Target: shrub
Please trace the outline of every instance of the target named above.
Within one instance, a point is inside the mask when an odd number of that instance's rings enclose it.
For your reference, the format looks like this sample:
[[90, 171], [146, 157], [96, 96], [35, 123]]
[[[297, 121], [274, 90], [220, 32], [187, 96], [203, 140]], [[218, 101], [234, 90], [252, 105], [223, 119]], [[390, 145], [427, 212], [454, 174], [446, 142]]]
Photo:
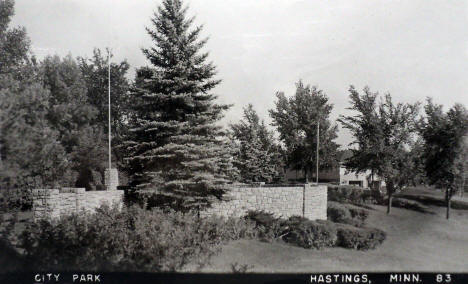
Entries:
[[263, 241], [268, 241], [270, 242], [279, 237], [284, 233], [285, 228], [284, 224], [284, 220], [277, 218], [271, 213], [266, 212], [261, 210], [261, 211], [250, 210], [245, 217], [245, 219], [254, 222], [255, 225], [256, 235], [257, 238]]
[[365, 225], [364, 224], [369, 215], [369, 211], [365, 210], [366, 209], [354, 208], [349, 208], [350, 213], [352, 218], [357, 221], [361, 223], [361, 225]]
[[21, 246], [24, 250], [30, 268], [37, 270], [74, 270], [78, 269], [93, 271], [145, 271], [149, 272], [170, 271], [178, 271], [186, 264], [196, 262], [201, 266], [206, 263], [209, 257], [216, 252], [219, 244], [227, 240], [255, 237], [255, 223], [241, 219], [225, 219], [216, 217], [198, 218], [196, 213], [165, 212], [159, 209], [145, 210], [138, 207], [127, 208], [120, 211], [116, 208], [104, 207], [98, 209], [95, 214], [70, 215], [55, 221], [42, 220], [29, 226], [20, 237]]
[[337, 232], [332, 222], [326, 221], [313, 221], [305, 219], [301, 219], [294, 217], [285, 222], [286, 226], [288, 227], [288, 231], [286, 235], [284, 235], [283, 240], [289, 243], [305, 248], [320, 248], [334, 246], [337, 240]]
[[350, 211], [347, 207], [340, 203], [336, 202], [328, 202], [327, 205], [327, 217], [330, 221], [340, 223], [345, 223], [352, 218]]
[[363, 209], [355, 208], [348, 205], [336, 202], [330, 201], [327, 205], [327, 219], [333, 222], [338, 223], [348, 224], [359, 227], [363, 226], [368, 216], [368, 211]]
[[386, 235], [384, 231], [374, 228], [358, 228], [348, 225], [344, 224], [340, 224], [337, 228], [337, 245], [346, 248], [351, 248], [360, 250], [364, 250], [373, 249], [384, 241], [386, 237]]
[[30, 191], [25, 189], [10, 189], [4, 188], [0, 190], [0, 212], [5, 211], [3, 212], [8, 212], [20, 210], [22, 211], [31, 210], [33, 202], [32, 199], [32, 195]]
[[343, 203], [360, 204], [370, 203], [375, 204], [380, 204], [382, 201], [382, 197], [381, 193], [377, 190], [372, 190], [364, 189], [360, 187], [343, 185], [335, 186], [337, 185], [328, 185], [328, 201], [334, 201]]

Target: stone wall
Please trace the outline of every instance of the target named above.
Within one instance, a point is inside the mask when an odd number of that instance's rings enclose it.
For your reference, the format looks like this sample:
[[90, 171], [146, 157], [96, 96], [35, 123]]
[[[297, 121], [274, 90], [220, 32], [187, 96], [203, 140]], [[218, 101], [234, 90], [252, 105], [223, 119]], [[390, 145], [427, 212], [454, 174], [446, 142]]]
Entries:
[[63, 188], [59, 189], [37, 189], [33, 190], [33, 211], [34, 221], [43, 218], [56, 218], [62, 215], [80, 212], [81, 210], [92, 211], [102, 204], [106, 203], [110, 205], [117, 204], [121, 207], [123, 200], [123, 196], [124, 192], [119, 190], [107, 191], [87, 191], [83, 188]]
[[327, 218], [327, 187], [324, 185], [308, 185], [280, 186], [237, 187], [233, 187], [227, 195], [230, 200], [216, 203], [199, 215], [204, 216], [208, 216], [214, 214], [227, 217], [232, 216], [240, 217], [250, 210], [263, 210], [272, 213], [277, 216], [286, 218], [294, 215], [303, 216], [311, 220]]

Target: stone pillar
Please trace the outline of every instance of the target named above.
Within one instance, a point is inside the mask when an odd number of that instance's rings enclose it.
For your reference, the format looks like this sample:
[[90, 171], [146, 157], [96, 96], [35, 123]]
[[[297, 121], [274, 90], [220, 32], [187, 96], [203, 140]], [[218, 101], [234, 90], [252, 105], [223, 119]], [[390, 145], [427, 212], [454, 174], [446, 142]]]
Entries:
[[59, 216], [60, 212], [58, 207], [59, 197], [59, 189], [33, 189], [33, 220], [36, 221], [43, 218], [48, 219], [55, 218]]
[[107, 190], [117, 190], [117, 186], [119, 185], [118, 174], [118, 172], [116, 168], [111, 168], [109, 172], [109, 169], [106, 169], [105, 174], [105, 185]]
[[312, 220], [327, 220], [327, 185], [314, 185], [306, 184], [304, 188], [305, 189], [304, 216], [305, 217]]

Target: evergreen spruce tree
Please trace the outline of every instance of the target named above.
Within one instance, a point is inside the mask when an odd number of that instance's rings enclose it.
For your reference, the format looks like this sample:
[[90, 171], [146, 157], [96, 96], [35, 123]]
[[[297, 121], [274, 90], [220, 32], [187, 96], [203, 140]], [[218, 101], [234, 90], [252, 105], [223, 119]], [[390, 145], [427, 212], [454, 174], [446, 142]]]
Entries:
[[268, 131], [263, 120], [262, 122], [250, 103], [244, 110], [244, 114], [243, 118], [239, 123], [230, 125], [233, 138], [237, 142], [239, 151], [236, 153], [234, 162], [240, 173], [241, 181], [246, 183], [257, 182], [265, 182], [269, 183], [278, 178], [279, 174], [279, 170], [278, 165], [282, 165], [282, 161], [279, 152], [279, 148], [276, 144], [272, 132]]
[[198, 39], [202, 26], [191, 29], [194, 18], [186, 19], [187, 9], [180, 0], [164, 0], [152, 19], [153, 29], [146, 28], [154, 43], [153, 47], [142, 50], [152, 66], [138, 69], [135, 84], [132, 89], [133, 113], [130, 117], [130, 134], [126, 143], [128, 153], [127, 162], [131, 185], [139, 189], [151, 189], [156, 191], [158, 196], [163, 196], [172, 201], [171, 205], [179, 209], [198, 208], [207, 206], [214, 197], [221, 198], [232, 171], [231, 154], [223, 129], [216, 123], [221, 119], [223, 114], [230, 106], [215, 103], [216, 96], [209, 93], [220, 81], [213, 78], [216, 72], [214, 64], [206, 62], [208, 54], [199, 52], [207, 41]]

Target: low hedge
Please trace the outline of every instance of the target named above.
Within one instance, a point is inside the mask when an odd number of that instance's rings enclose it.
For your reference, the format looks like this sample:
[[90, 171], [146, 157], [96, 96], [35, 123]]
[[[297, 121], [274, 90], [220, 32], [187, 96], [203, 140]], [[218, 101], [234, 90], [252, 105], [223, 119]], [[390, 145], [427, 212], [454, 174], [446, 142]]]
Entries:
[[299, 216], [293, 216], [287, 219], [276, 218], [271, 214], [261, 211], [251, 211], [247, 214], [246, 218], [255, 222], [256, 229], [260, 231], [260, 235], [271, 240], [275, 238], [281, 238], [284, 242], [305, 248], [312, 248], [319, 249], [325, 247], [333, 247], [337, 246], [362, 250], [372, 249], [381, 244], [385, 239], [385, 232], [374, 228], [355, 227], [362, 226], [368, 215], [368, 211], [357, 208], [347, 207], [338, 203], [332, 203], [329, 210], [335, 214], [332, 218], [341, 222], [341, 223], [329, 220], [317, 220], [313, 221]]
[[327, 219], [333, 222], [338, 223], [348, 224], [359, 227], [363, 226], [368, 216], [368, 211], [363, 209], [357, 208], [344, 204], [336, 202], [331, 201], [327, 203]]
[[364, 250], [373, 249], [379, 245], [385, 240], [386, 236], [385, 232], [379, 229], [373, 228], [357, 228], [349, 225], [343, 224], [339, 224], [337, 227], [337, 245], [341, 247], [355, 249], [360, 250]]
[[335, 246], [337, 239], [337, 232], [334, 223], [327, 221], [319, 221], [303, 220], [291, 219], [285, 222], [286, 226], [288, 226], [288, 232], [283, 238], [284, 241], [305, 248], [315, 248], [319, 249], [325, 247], [331, 247]]

